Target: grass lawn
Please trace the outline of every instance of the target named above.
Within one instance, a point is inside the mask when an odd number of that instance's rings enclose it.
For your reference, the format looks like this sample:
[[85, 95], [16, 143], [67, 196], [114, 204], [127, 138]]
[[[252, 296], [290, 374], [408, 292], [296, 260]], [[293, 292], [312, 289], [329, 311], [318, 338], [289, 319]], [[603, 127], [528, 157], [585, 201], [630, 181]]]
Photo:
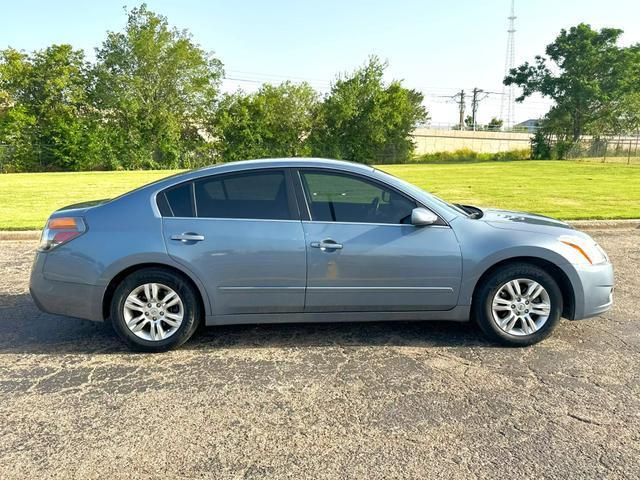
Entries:
[[[449, 201], [533, 212], [565, 219], [611, 219], [640, 218], [640, 165], [605, 164], [571, 161], [503, 161], [459, 164], [415, 164], [378, 166], [383, 170], [409, 181]], [[0, 230], [41, 229], [50, 212], [63, 206], [87, 200], [113, 197], [144, 184], [176, 172], [174, 171], [133, 171], [125, 172], [38, 173], [30, 174], [0, 174]]]

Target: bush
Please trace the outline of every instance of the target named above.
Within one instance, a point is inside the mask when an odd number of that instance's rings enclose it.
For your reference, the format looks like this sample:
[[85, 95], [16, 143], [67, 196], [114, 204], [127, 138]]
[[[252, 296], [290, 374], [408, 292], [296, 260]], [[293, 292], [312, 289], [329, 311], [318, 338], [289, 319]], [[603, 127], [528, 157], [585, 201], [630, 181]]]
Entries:
[[551, 159], [551, 150], [552, 148], [548, 137], [539, 129], [538, 129], [531, 140], [531, 159]]
[[527, 160], [531, 158], [531, 153], [529, 149], [523, 149], [492, 153], [481, 153], [468, 149], [462, 149], [451, 152], [440, 152], [423, 154], [414, 158], [411, 163], [467, 163], [480, 162], [503, 161], [508, 161]]
[[567, 159], [569, 155], [572, 151], [574, 147], [574, 142], [567, 140], [558, 140], [553, 147], [551, 153], [551, 158], [561, 160]]

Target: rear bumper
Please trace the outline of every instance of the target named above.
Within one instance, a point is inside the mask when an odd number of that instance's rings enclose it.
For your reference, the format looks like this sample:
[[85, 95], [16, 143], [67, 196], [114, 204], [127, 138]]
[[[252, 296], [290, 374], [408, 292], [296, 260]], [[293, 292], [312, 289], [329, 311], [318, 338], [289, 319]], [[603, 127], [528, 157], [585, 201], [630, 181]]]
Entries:
[[576, 270], [578, 285], [574, 285], [576, 296], [575, 312], [573, 320], [583, 319], [593, 317], [603, 313], [610, 309], [613, 304], [614, 272], [612, 264], [608, 263], [607, 264], [591, 266], [574, 266]]
[[33, 266], [30, 279], [30, 293], [37, 307], [43, 312], [98, 321], [103, 321], [102, 308], [102, 299], [103, 287], [46, 279], [42, 273], [43, 255], [38, 252]]

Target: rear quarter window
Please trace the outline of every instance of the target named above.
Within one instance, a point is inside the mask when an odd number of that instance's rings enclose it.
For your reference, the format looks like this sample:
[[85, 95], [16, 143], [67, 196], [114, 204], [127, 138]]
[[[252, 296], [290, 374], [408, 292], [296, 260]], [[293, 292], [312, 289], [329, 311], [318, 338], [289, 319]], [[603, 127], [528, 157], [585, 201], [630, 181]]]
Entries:
[[157, 201], [159, 210], [163, 216], [182, 217], [195, 217], [192, 183], [188, 182], [166, 190], [158, 195]]

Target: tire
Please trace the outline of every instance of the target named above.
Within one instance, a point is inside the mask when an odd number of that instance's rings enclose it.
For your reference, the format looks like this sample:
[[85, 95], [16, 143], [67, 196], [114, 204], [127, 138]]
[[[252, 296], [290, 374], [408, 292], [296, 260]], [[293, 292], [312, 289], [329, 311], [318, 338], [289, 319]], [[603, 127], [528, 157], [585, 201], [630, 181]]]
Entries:
[[182, 276], [161, 268], [150, 268], [137, 271], [128, 276], [117, 286], [112, 299], [110, 308], [112, 325], [127, 346], [132, 350], [146, 352], [162, 352], [178, 347], [188, 340], [196, 330], [200, 322], [202, 313], [198, 297], [193, 287]]
[[[488, 339], [506, 346], [528, 346], [539, 342], [548, 337], [559, 321], [563, 308], [562, 295], [557, 283], [550, 274], [540, 267], [526, 263], [514, 263], [498, 269], [490, 274], [477, 289], [473, 303], [473, 316], [482, 331]], [[534, 283], [544, 288], [536, 297], [531, 298], [538, 290], [533, 288]]]

